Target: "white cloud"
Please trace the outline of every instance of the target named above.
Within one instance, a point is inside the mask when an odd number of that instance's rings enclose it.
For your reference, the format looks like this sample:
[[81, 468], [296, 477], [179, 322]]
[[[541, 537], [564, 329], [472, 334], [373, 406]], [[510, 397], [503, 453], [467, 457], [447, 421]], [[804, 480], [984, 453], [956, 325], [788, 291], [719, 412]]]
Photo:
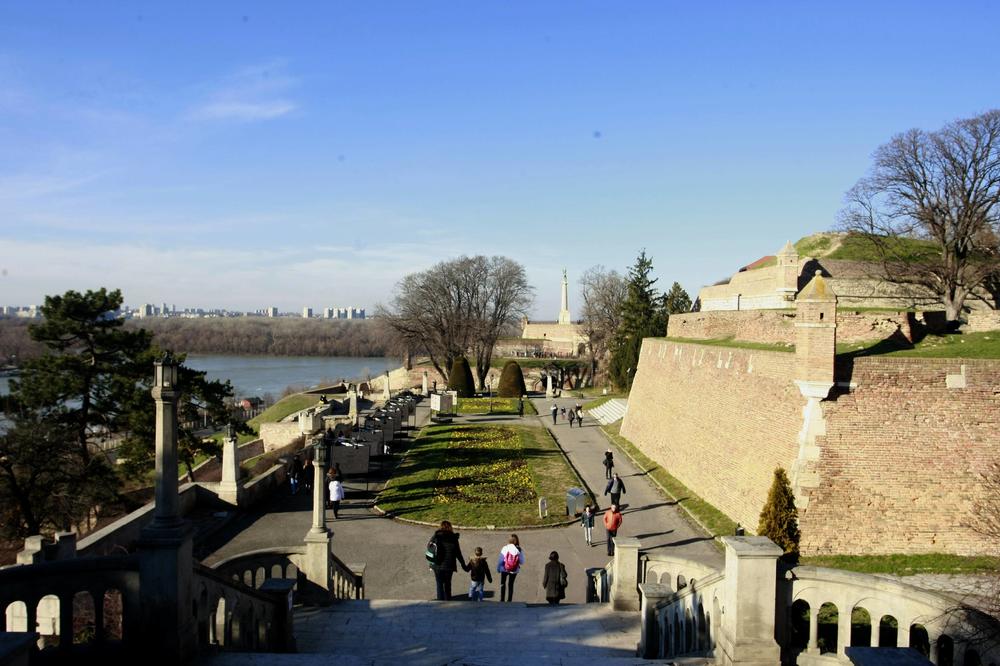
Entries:
[[191, 111], [190, 117], [200, 120], [232, 120], [240, 122], [255, 122], [282, 117], [296, 110], [299, 106], [288, 94], [297, 84], [297, 80], [288, 75], [283, 60], [242, 68], [205, 95], [206, 99]]

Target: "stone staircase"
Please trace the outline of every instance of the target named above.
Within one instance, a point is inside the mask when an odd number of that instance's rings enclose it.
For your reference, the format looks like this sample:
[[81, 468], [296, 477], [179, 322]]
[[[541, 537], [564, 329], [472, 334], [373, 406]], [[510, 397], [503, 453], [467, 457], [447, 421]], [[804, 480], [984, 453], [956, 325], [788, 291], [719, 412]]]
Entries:
[[[462, 664], [473, 666], [497, 666], [508, 664], [552, 666], [601, 664], [620, 665], [663, 663], [634, 657], [639, 637], [639, 612], [615, 612], [606, 604], [565, 605], [555, 606], [515, 603], [453, 601], [449, 602], [382, 600], [342, 601], [328, 607], [296, 609], [295, 632], [298, 654], [224, 653], [203, 656], [198, 663], [213, 666], [335, 664], [339, 666], [376, 666]], [[705, 660], [686, 662], [688, 666], [700, 666]]]
[[596, 408], [589, 410], [590, 415], [603, 425], [609, 425], [623, 418], [625, 414], [627, 406], [627, 399], [611, 399]]

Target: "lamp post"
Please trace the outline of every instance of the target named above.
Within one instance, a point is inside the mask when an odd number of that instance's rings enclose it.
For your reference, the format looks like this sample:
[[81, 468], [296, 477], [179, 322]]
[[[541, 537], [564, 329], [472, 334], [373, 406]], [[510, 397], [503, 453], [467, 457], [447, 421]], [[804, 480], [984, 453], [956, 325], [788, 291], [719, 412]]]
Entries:
[[155, 436], [155, 513], [152, 527], [157, 528], [175, 528], [181, 521], [178, 508], [177, 406], [179, 393], [177, 389], [178, 367], [169, 353], [154, 363], [154, 384], [152, 393], [155, 403], [157, 426]]

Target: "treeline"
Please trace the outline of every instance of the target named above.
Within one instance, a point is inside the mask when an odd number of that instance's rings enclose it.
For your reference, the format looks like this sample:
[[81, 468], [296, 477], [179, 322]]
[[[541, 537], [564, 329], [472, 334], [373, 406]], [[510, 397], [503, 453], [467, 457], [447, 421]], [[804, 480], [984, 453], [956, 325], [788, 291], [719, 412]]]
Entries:
[[[144, 328], [154, 334], [155, 345], [178, 352], [213, 354], [243, 354], [285, 356], [385, 356], [389, 350], [387, 337], [375, 321], [347, 321], [293, 318], [238, 317], [234, 318], [154, 318], [127, 321], [126, 328]], [[0, 319], [0, 362], [13, 355], [22, 360], [37, 357], [41, 352], [41, 346], [31, 340], [28, 334], [28, 320], [12, 318]]]

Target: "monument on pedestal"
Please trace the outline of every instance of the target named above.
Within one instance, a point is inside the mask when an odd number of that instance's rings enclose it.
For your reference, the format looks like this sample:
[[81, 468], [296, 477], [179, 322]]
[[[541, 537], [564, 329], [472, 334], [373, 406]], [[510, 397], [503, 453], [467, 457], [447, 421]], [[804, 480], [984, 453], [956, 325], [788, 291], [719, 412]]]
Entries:
[[223, 448], [221, 478], [218, 493], [219, 499], [233, 505], [238, 505], [241, 486], [239, 482], [238, 441], [233, 425], [229, 424], [227, 434], [223, 442]]

